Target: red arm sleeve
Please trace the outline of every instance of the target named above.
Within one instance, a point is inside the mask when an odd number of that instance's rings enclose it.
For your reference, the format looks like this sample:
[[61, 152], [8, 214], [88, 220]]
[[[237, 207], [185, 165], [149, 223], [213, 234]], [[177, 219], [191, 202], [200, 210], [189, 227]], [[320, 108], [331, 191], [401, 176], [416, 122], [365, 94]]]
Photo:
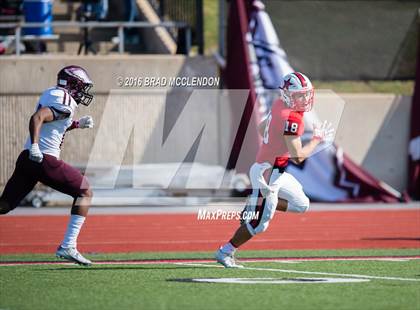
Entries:
[[292, 111], [285, 120], [284, 123], [284, 135], [291, 135], [300, 136], [303, 134], [304, 130], [303, 113], [302, 114], [298, 112]]

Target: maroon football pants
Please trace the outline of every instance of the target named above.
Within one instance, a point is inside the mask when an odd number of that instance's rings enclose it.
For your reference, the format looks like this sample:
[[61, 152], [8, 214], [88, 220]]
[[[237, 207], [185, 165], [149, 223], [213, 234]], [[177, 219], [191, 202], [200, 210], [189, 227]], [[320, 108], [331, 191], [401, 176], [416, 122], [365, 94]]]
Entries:
[[61, 192], [69, 195], [76, 199], [78, 197], [83, 197], [89, 188], [87, 178], [82, 175], [79, 170], [58, 159], [53, 156], [47, 154], [43, 154], [44, 158], [40, 164], [29, 159], [29, 150], [24, 150], [18, 157], [13, 174], [7, 183], [0, 200], [8, 203], [10, 210], [15, 209], [22, 200], [35, 186], [39, 182]]

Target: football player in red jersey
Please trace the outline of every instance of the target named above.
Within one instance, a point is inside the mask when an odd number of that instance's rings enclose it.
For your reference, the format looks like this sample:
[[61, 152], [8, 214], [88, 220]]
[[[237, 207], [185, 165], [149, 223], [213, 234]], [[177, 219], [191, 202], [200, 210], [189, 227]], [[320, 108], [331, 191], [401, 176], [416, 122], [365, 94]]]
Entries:
[[16, 162], [16, 166], [12, 176], [8, 181], [0, 198], [0, 214], [6, 214], [18, 206], [21, 201], [35, 186], [39, 182], [74, 198], [70, 219], [64, 238], [56, 252], [56, 256], [85, 266], [91, 265], [91, 261], [82, 256], [76, 248], [78, 236], [87, 215], [93, 193], [86, 178], [76, 169], [59, 159], [61, 147], [66, 132], [78, 128], [82, 129], [94, 127], [92, 116], [85, 116], [77, 120], [73, 119], [77, 107], [81, 104], [87, 106], [93, 101], [93, 95], [89, 92], [93, 83], [85, 70], [78, 66], [66, 66], [58, 72], [57, 79], [57, 85], [47, 89], [42, 94], [36, 106], [35, 112], [30, 119], [29, 128], [29, 134], [24, 147]]
[[283, 84], [280, 88], [281, 92], [281, 98], [273, 103], [271, 111], [259, 127], [263, 140], [258, 152], [256, 162], [250, 167], [250, 177], [253, 191], [249, 198], [244, 211], [249, 214], [258, 214], [258, 218], [243, 221], [231, 239], [217, 251], [215, 255], [217, 262], [228, 268], [239, 268], [243, 267], [235, 262], [234, 255], [236, 249], [248, 241], [257, 234], [264, 232], [267, 228], [276, 211], [303, 213], [307, 211], [310, 203], [308, 198], [305, 194], [301, 185], [293, 176], [285, 171], [289, 159], [298, 164], [302, 163], [313, 152], [317, 145], [324, 141], [332, 142], [334, 131], [331, 124], [326, 121], [320, 125], [314, 127], [312, 138], [304, 147], [300, 138], [304, 131], [303, 115], [312, 109], [314, 98], [314, 89], [310, 80], [303, 73], [295, 72], [285, 76]]

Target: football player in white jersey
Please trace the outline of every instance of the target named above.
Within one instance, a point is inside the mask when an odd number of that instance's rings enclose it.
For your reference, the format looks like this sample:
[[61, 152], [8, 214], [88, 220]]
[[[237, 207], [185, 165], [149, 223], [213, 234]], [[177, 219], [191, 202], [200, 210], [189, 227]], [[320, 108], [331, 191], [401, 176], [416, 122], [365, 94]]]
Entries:
[[91, 261], [82, 256], [77, 249], [77, 239], [88, 212], [92, 196], [92, 192], [86, 178], [76, 169], [59, 159], [61, 146], [66, 132], [78, 128], [93, 128], [94, 123], [91, 116], [85, 116], [77, 120], [73, 120], [74, 113], [79, 104], [88, 105], [93, 101], [93, 95], [89, 92], [93, 84], [86, 71], [81, 67], [72, 65], [65, 67], [59, 71], [57, 78], [57, 85], [44, 91], [38, 101], [35, 113], [31, 116], [29, 124], [29, 134], [23, 150], [17, 159], [15, 169], [0, 198], [0, 214], [5, 214], [17, 207], [20, 202], [35, 186], [39, 182], [74, 198], [70, 219], [64, 238], [56, 252], [56, 256], [85, 266], [91, 265]]

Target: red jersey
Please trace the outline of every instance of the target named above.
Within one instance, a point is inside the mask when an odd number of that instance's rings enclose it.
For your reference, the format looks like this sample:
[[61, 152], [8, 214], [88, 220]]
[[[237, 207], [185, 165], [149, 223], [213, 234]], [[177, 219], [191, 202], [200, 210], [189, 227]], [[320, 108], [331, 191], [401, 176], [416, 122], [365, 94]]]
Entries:
[[284, 138], [285, 135], [301, 136], [304, 131], [303, 112], [295, 111], [285, 107], [283, 101], [278, 100], [273, 103], [271, 111], [267, 119], [264, 131], [263, 141], [259, 149], [256, 160], [259, 163], [268, 162], [274, 166], [281, 167], [286, 167], [290, 156]]

